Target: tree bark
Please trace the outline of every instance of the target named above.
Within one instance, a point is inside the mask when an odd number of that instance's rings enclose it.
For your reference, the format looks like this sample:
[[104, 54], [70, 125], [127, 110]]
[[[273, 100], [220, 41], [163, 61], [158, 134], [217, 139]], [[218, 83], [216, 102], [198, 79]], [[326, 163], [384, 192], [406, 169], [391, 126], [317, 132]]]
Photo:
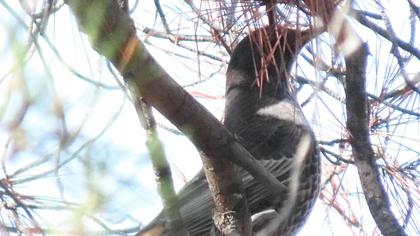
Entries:
[[[233, 161], [246, 169], [264, 185], [273, 192], [273, 196], [280, 196], [279, 192], [286, 188], [274, 176], [266, 172], [264, 167], [256, 161], [248, 151], [236, 142], [230, 133], [202, 106], [169, 76], [150, 55], [137, 37], [134, 25], [128, 14], [119, 8], [118, 1], [106, 0], [68, 0], [66, 2], [76, 16], [81, 31], [87, 34], [94, 49], [111, 61], [123, 76], [132, 91], [160, 112], [188, 137], [203, 154], [203, 160], [208, 169], [217, 171], [223, 168], [228, 171], [227, 160]], [[222, 209], [231, 218], [231, 207], [244, 200], [239, 188], [227, 193], [217, 192], [212, 194], [217, 195], [233, 196], [230, 200], [224, 200], [220, 202], [223, 206], [217, 209]], [[232, 223], [240, 222], [244, 224], [249, 224], [249, 219], [238, 217]], [[238, 216], [248, 216], [247, 207], [241, 207]], [[216, 182], [221, 181], [211, 177], [218, 174], [207, 172], [207, 178], [212, 179]], [[228, 188], [220, 184], [217, 190], [223, 191]], [[235, 226], [235, 229], [246, 229], [250, 227]], [[237, 181], [236, 177], [228, 180]], [[220, 160], [224, 160], [224, 164], [221, 164]], [[240, 186], [236, 184], [230, 186]]]
[[146, 131], [147, 141], [146, 145], [148, 149], [155, 174], [156, 177], [157, 189], [163, 204], [163, 211], [168, 224], [165, 225], [170, 234], [176, 236], [189, 235], [184, 226], [182, 218], [178, 208], [177, 199], [173, 184], [172, 175], [169, 163], [165, 155], [163, 146], [159, 138], [154, 117], [150, 106], [139, 98], [137, 98], [134, 104], [141, 124]]
[[403, 229], [400, 225], [390, 209], [390, 204], [388, 196], [381, 181], [379, 171], [376, 162], [377, 158], [372, 148], [369, 133], [369, 121], [367, 95], [365, 86], [366, 78], [366, 64], [368, 53], [368, 48], [366, 44], [362, 44], [358, 49], [345, 58], [346, 66], [346, 81], [345, 85], [347, 120], [347, 128], [351, 136], [352, 153], [355, 160], [364, 194], [371, 213], [382, 234], [386, 236], [391, 236], [406, 235]]
[[[363, 191], [370, 211], [378, 227], [383, 235], [390, 236], [406, 235], [403, 229], [391, 211], [389, 199], [381, 181], [378, 168], [376, 164], [376, 157], [371, 145], [369, 133], [369, 120], [367, 94], [365, 85], [366, 81], [366, 65], [368, 53], [368, 47], [360, 38], [345, 18], [332, 20], [337, 9], [333, 0], [324, 1], [316, 0], [304, 0], [312, 14], [321, 17], [325, 26], [329, 26], [331, 22], [336, 29], [333, 33], [337, 43], [337, 48], [340, 48], [345, 57], [346, 69], [345, 91], [346, 95], [347, 128], [351, 136], [352, 151], [359, 174]], [[349, 48], [354, 50], [349, 53]]]

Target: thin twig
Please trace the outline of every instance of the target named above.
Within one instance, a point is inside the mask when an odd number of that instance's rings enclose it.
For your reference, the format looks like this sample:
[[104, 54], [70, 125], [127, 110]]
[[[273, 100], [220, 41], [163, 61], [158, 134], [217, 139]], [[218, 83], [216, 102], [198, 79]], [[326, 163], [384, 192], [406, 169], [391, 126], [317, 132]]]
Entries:
[[152, 111], [151, 106], [144, 102], [141, 98], [137, 97], [134, 104], [137, 112], [138, 117], [142, 126], [145, 130], [147, 135], [147, 147], [150, 154], [150, 158], [155, 172], [157, 185], [158, 185], [158, 192], [162, 200], [164, 208], [164, 214], [166, 218], [166, 228], [171, 235], [188, 235], [188, 233], [184, 226], [179, 210], [170, 167], [164, 152], [163, 146], [158, 136], [156, 128], [156, 123]]

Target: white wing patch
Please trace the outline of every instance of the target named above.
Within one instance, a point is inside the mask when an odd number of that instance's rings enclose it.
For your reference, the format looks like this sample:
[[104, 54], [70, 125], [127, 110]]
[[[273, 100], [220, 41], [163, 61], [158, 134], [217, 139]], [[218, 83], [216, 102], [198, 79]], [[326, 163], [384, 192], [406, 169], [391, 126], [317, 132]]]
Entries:
[[281, 101], [277, 103], [260, 109], [257, 112], [258, 115], [268, 116], [282, 120], [286, 120], [291, 121], [299, 125], [307, 125], [308, 123], [306, 119], [299, 108], [289, 101]]

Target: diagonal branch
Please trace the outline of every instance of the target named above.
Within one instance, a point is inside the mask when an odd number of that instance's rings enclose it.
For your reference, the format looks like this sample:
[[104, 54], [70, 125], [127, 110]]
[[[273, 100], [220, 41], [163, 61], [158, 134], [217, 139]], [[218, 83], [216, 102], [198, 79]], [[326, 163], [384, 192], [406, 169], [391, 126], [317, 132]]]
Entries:
[[117, 6], [115, 1], [107, 0], [91, 0], [87, 1], [77, 0], [67, 0], [66, 3], [75, 15], [81, 30], [87, 34], [95, 50], [112, 62], [122, 75], [126, 81], [133, 89], [138, 97], [142, 97], [146, 102], [154, 107], [183, 132], [184, 132], [195, 145], [208, 159], [209, 163], [216, 164], [220, 160], [230, 160], [248, 170], [259, 182], [272, 191], [273, 196], [281, 196], [282, 191], [286, 189], [271, 173], [266, 172], [264, 167], [256, 161], [248, 151], [235, 141], [233, 137], [226, 128], [201, 105], [197, 102], [168, 75], [148, 52], [136, 35], [136, 31], [133, 23], [128, 14], [124, 12]]
[[356, 16], [356, 20], [360, 23], [373, 31], [386, 39], [390, 41], [399, 47], [410, 53], [410, 54], [414, 56], [418, 59], [420, 59], [420, 51], [419, 49], [414, 47], [408, 43], [397, 37], [395, 37], [393, 41], [390, 34], [386, 29], [384, 29], [366, 18], [366, 17], [359, 13], [357, 13]]

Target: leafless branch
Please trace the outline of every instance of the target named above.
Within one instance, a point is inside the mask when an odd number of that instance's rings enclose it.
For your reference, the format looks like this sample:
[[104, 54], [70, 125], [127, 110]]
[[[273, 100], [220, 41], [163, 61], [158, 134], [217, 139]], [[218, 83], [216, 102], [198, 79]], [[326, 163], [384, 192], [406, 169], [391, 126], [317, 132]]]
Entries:
[[[170, 78], [147, 52], [144, 46], [138, 39], [135, 33], [135, 28], [130, 18], [116, 7], [114, 2], [92, 1], [88, 3], [74, 0], [66, 2], [76, 16], [81, 29], [91, 37], [96, 36], [92, 41], [95, 49], [109, 59], [138, 94], [149, 104], [153, 106], [176, 125], [182, 131], [187, 134], [196, 147], [202, 151], [208, 159], [217, 164], [217, 160], [230, 160], [246, 169], [268, 189], [273, 191], [273, 196], [281, 196], [280, 192], [286, 188], [271, 174], [266, 172], [264, 167], [256, 161], [249, 152], [235, 141], [226, 129], [203, 107], [195, 101], [192, 97]], [[102, 21], [94, 28], [88, 28], [89, 17], [97, 8], [106, 10]]]
[[367, 109], [367, 97], [365, 85], [366, 80], [365, 76], [366, 58], [368, 54], [368, 48], [365, 43], [354, 52], [345, 58], [347, 71], [345, 89], [346, 93], [347, 127], [351, 136], [352, 151], [359, 171], [359, 175], [368, 205], [373, 217], [375, 220], [383, 235], [387, 236], [398, 235], [406, 235], [404, 231], [391, 211], [388, 197], [381, 182], [378, 169], [376, 162], [377, 158], [372, 148], [370, 140], [368, 124], [369, 120]]
[[146, 130], [147, 136], [147, 145], [150, 155], [151, 162], [152, 162], [156, 177], [156, 181], [158, 185], [158, 191], [163, 203], [164, 209], [164, 213], [168, 223], [166, 226], [168, 231], [172, 235], [189, 235], [185, 228], [179, 211], [176, 194], [174, 189], [171, 171], [169, 164], [165, 155], [164, 150], [156, 129], [156, 123], [150, 106], [139, 97], [137, 97], [134, 104], [137, 112], [138, 117], [142, 126]]
[[[385, 38], [391, 41], [392, 43], [392, 40], [389, 32], [369, 20], [364, 16], [361, 14], [356, 14], [356, 20], [362, 24], [375, 32]], [[394, 41], [396, 45], [397, 45], [414, 56], [418, 59], [420, 59], [420, 50], [414, 47], [408, 43], [396, 37]]]

